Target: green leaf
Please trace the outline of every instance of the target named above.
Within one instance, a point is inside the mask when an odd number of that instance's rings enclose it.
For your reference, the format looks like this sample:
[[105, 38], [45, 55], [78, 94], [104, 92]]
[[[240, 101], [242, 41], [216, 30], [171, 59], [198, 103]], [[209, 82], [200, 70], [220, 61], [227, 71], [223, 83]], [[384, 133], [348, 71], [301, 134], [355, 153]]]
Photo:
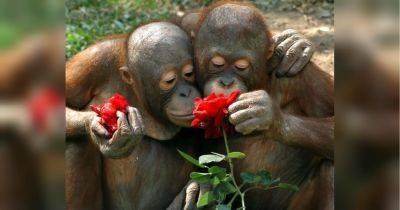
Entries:
[[220, 162], [225, 159], [225, 156], [223, 157], [219, 155], [211, 154], [206, 154], [208, 155], [203, 155], [199, 157], [199, 164], [205, 164], [213, 162]]
[[226, 194], [225, 189], [222, 185], [218, 184], [220, 185], [216, 185], [218, 186], [214, 187], [213, 192], [214, 197], [215, 195], [215, 199], [221, 202], [223, 202], [225, 200], [227, 192]]
[[211, 182], [213, 186], [214, 187], [215, 187], [220, 184], [220, 181], [218, 177], [216, 176], [214, 176], [211, 181]]
[[236, 187], [234, 186], [229, 182], [222, 181], [221, 184], [224, 188], [225, 192], [228, 194], [233, 193], [237, 191]]
[[242, 159], [246, 157], [246, 155], [244, 153], [240, 152], [229, 152], [227, 157], [229, 158]]
[[261, 177], [261, 185], [262, 183], [265, 187], [269, 187], [270, 186], [272, 182], [272, 178], [270, 173], [264, 170], [260, 171], [255, 174], [260, 177]]
[[286, 183], [279, 183], [279, 188], [284, 189], [285, 189], [297, 192], [299, 191], [299, 188], [297, 186]]
[[232, 181], [231, 177], [228, 175], [226, 175], [222, 180], [226, 182], [228, 182]]
[[205, 168], [207, 167], [203, 165], [198, 161], [191, 156], [183, 152], [178, 149], [177, 148], [178, 153], [185, 159], [191, 163], [201, 168]]
[[243, 182], [250, 183], [254, 183], [254, 181], [256, 177], [256, 175], [252, 173], [248, 172], [242, 172], [240, 175], [243, 181]]
[[211, 202], [215, 200], [215, 198], [211, 192], [207, 192], [203, 194], [198, 201], [196, 205], [197, 207], [198, 208], [199, 208], [203, 207], [207, 205]]
[[273, 181], [271, 175], [268, 171], [262, 170], [263, 171], [259, 171], [256, 173], [255, 174], [250, 172], [242, 172], [241, 175], [242, 180], [247, 183], [256, 184], [260, 183], [264, 185], [266, 187], [270, 186], [274, 181], [278, 181], [279, 183], [279, 179]]
[[226, 169], [221, 167], [215, 166], [213, 166], [209, 168], [208, 171], [209, 173], [215, 175], [213, 174], [226, 173]]
[[218, 153], [214, 152], [211, 152], [211, 153], [225, 158], [226, 156], [223, 154]]
[[208, 171], [211, 174], [215, 176], [218, 176], [219, 179], [224, 179], [226, 176], [226, 170], [227, 169], [223, 168], [217, 166], [213, 166], [209, 168]]
[[190, 173], [190, 178], [193, 180], [197, 181], [201, 183], [205, 183], [209, 181], [210, 181], [211, 177], [212, 176], [208, 173], [201, 173], [197, 172], [194, 172]]
[[216, 210], [231, 210], [231, 209], [228, 205], [224, 205], [220, 204], [216, 206]]
[[213, 188], [213, 193], [216, 199], [216, 200], [221, 201], [221, 202], [225, 200], [226, 195], [233, 193], [237, 191], [235, 187], [231, 184], [229, 182], [221, 181], [220, 179], [220, 184]]

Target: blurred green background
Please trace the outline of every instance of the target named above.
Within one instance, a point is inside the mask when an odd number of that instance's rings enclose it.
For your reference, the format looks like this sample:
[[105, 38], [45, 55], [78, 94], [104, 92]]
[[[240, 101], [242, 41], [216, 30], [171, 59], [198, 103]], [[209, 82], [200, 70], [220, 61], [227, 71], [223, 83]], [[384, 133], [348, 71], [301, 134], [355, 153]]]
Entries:
[[176, 0], [165, 0], [161, 1], [157, 0], [67, 0], [65, 12], [66, 20], [66, 54], [68, 58], [85, 48], [96, 40], [107, 35], [123, 33], [128, 32], [138, 25], [151, 20], [167, 19], [175, 12], [183, 9], [203, 6], [209, 4], [211, 0], [198, 1]]
[[[213, 0], [67, 0], [65, 9], [66, 25], [66, 56], [69, 58], [78, 52], [86, 48], [96, 40], [107, 35], [128, 32], [138, 25], [151, 20], [155, 20], [166, 19], [174, 15], [179, 11], [184, 11], [205, 6], [213, 2]], [[265, 11], [272, 9], [282, 11], [292, 11], [294, 10], [304, 12], [305, 6], [315, 6], [322, 3], [330, 2], [333, 11], [333, 0], [249, 0], [259, 8]]]
[[33, 34], [36, 32], [52, 27], [58, 27], [63, 24], [64, 16], [63, 12], [64, 10], [64, 2], [60, 0], [42, 1], [44, 0], [0, 0], [0, 51], [12, 47], [25, 37]]

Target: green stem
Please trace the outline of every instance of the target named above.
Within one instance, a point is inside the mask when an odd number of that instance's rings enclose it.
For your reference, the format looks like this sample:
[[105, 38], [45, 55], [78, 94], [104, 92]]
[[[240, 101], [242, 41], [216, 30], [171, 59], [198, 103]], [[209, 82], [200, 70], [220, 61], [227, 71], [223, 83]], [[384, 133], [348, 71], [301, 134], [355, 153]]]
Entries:
[[[254, 186], [256, 187], [250, 187], [244, 190], [242, 194], [243, 194], [242, 203], [243, 206], [244, 204], [244, 199], [247, 192], [253, 189], [259, 189], [263, 190], [263, 188], [258, 187]], [[276, 186], [268, 188], [268, 190], [276, 189], [280, 187], [279, 186]], [[232, 201], [228, 204], [232, 204], [230, 203], [233, 202], [233, 200], [230, 200]]]
[[279, 187], [280, 186], [276, 186], [268, 188], [268, 190], [278, 189]]
[[253, 189], [257, 189], [257, 187], [251, 187], [247, 188], [246, 190], [244, 190], [243, 194], [247, 193], [248, 191]]
[[[237, 190], [238, 193], [241, 198], [241, 201], [243, 210], [247, 210], [246, 209], [244, 198], [244, 194], [241, 191], [239, 186], [238, 186], [234, 176], [234, 169], [233, 164], [231, 158], [228, 157], [228, 155], [230, 152], [230, 151], [229, 147], [226, 133], [223, 127], [221, 127], [223, 134], [225, 146], [226, 151], [227, 155], [227, 157], [230, 169], [230, 175], [234, 185]], [[234, 201], [232, 199], [230, 203]]]
[[[235, 193], [233, 197], [232, 197], [228, 204], [230, 206], [231, 206], [233, 202], [239, 194], [239, 191], [235, 192]], [[241, 189], [244, 185], [246, 183], [242, 183], [239, 187]]]

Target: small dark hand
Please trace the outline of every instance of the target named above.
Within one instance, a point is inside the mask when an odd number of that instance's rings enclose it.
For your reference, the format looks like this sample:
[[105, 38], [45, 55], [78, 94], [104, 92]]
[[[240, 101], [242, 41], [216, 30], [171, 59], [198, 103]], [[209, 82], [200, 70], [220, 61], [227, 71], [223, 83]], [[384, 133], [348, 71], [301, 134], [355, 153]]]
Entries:
[[122, 113], [124, 112], [117, 111], [118, 121], [117, 120], [118, 128], [111, 137], [109, 133], [106, 129], [100, 122], [100, 117], [96, 116], [92, 118], [89, 127], [89, 132], [91, 137], [94, 142], [98, 147], [103, 155], [110, 158], [120, 158], [128, 156], [132, 151], [137, 144], [142, 138], [144, 134], [144, 129], [143, 120], [139, 112], [136, 108], [132, 107], [127, 107], [127, 114]]

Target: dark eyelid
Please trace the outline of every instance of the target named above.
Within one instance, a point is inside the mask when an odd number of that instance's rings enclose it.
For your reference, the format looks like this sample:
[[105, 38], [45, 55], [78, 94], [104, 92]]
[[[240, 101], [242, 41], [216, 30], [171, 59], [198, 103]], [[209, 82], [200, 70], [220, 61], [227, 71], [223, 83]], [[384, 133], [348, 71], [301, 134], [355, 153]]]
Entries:
[[167, 83], [171, 83], [177, 78], [174, 77], [165, 81]]
[[243, 67], [236, 65], [234, 66], [239, 69], [244, 69], [248, 68], [249, 65], [245, 66], [247, 67]]
[[[225, 65], [226, 62], [225, 57], [219, 54], [215, 54], [215, 55], [211, 57], [210, 62], [214, 64], [215, 65], [221, 66]], [[224, 63], [220, 65], [214, 63], [213, 60], [215, 58], [218, 57], [222, 58]]]

